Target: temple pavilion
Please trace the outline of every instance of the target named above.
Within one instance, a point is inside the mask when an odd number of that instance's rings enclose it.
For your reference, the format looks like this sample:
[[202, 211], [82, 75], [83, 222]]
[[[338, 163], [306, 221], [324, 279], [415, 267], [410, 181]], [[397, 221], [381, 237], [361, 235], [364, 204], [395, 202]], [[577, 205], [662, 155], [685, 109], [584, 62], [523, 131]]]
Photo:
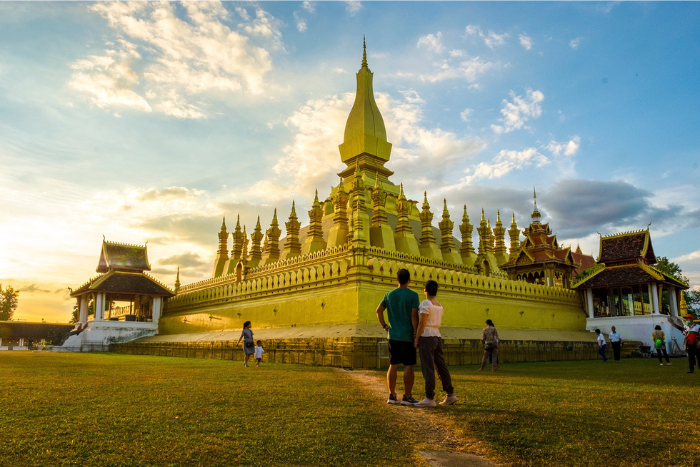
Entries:
[[537, 208], [536, 192], [533, 192], [534, 198], [534, 207], [531, 224], [522, 232], [526, 239], [518, 244], [518, 231], [514, 216], [509, 233], [511, 240], [511, 252], [508, 260], [501, 264], [500, 268], [507, 272], [509, 279], [544, 285], [569, 288], [571, 283], [573, 271], [581, 264], [575, 261], [570, 247], [565, 248], [560, 246], [557, 241], [556, 235], [553, 235], [548, 223], [541, 223], [541, 215]]
[[[163, 300], [175, 295], [170, 289], [144, 272], [151, 269], [146, 246], [109, 242], [104, 238], [96, 271], [100, 274], [79, 287], [71, 291], [70, 296], [77, 299], [79, 314], [73, 335], [62, 346], [67, 349], [98, 350], [109, 343], [130, 340], [134, 338], [157, 333], [159, 320], [162, 312]], [[91, 320], [88, 315], [88, 308], [95, 310]]]
[[[668, 345], [672, 346], [672, 338], [681, 343], [679, 309], [681, 305], [682, 291], [690, 288], [687, 284], [655, 268], [656, 260], [648, 226], [646, 230], [623, 233], [601, 237], [598, 261], [580, 275], [573, 288], [583, 293], [588, 316], [587, 328], [591, 330], [598, 328], [606, 330], [615, 325], [621, 333], [626, 332], [630, 338], [651, 344], [651, 334], [656, 324], [661, 325], [668, 338]], [[668, 309], [664, 310], [661, 305], [664, 298], [668, 301]]]

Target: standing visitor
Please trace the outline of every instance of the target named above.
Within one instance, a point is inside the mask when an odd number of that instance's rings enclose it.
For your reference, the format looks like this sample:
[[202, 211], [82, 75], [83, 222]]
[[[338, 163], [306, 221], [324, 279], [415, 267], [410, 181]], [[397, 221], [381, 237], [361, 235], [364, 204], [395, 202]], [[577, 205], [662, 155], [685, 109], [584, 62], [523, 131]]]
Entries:
[[250, 356], [254, 354], [254, 350], [255, 344], [253, 337], [253, 333], [251, 329], [251, 322], [249, 321], [244, 322], [242, 333], [236, 345], [237, 347], [243, 338], [244, 343], [244, 367], [248, 367], [248, 361]]
[[606, 352], [606, 342], [604, 337], [600, 330], [601, 329], [595, 329], [595, 332], [597, 336], [597, 341], [599, 349], [598, 353], [603, 357], [603, 361], [605, 362], [607, 361]]
[[453, 405], [458, 399], [454, 394], [450, 374], [443, 356], [443, 345], [441, 335], [439, 331], [444, 310], [442, 306], [436, 299], [438, 285], [436, 281], [430, 280], [425, 283], [424, 293], [427, 298], [419, 305], [419, 319], [414, 346], [419, 349], [422, 373], [425, 381], [425, 399], [415, 404], [415, 407], [436, 407], [434, 398], [435, 392], [435, 374], [436, 368], [446, 395], [440, 405]]
[[615, 326], [611, 326], [611, 332], [609, 336], [613, 350], [614, 357], [614, 361], [620, 363], [620, 353], [622, 341], [621, 340], [621, 335], [616, 330]]
[[660, 329], [662, 329], [660, 325], [656, 325], [655, 330], [652, 335], [652, 341], [654, 344], [660, 365], [663, 366], [662, 357], [662, 351], [668, 365], [671, 365], [666, 349], [665, 337], [665, 333]]
[[259, 367], [262, 359], [262, 355], [264, 351], [261, 340], [257, 340], [255, 348], [254, 346], [254, 352], [256, 363], [256, 367]]
[[685, 334], [684, 342], [689, 361], [689, 369], [688, 373], [694, 373], [694, 371], [696, 360], [698, 361], [698, 365], [700, 368], [700, 354], [698, 354], [698, 341], [700, 338], [700, 324], [694, 323], [694, 315], [688, 314], [683, 317], [686, 319]]
[[486, 321], [487, 327], [483, 329], [481, 339], [484, 346], [484, 352], [481, 366], [478, 371], [483, 371], [488, 358], [491, 357], [492, 363], [492, 371], [498, 371], [498, 350], [499, 336], [492, 320], [488, 319]]
[[[404, 394], [400, 405], [412, 405], [419, 402], [411, 396], [414, 382], [414, 366], [416, 362], [416, 350], [414, 346], [414, 339], [415, 331], [418, 325], [418, 316], [419, 298], [418, 294], [408, 288], [410, 281], [410, 272], [406, 269], [400, 269], [397, 274], [398, 287], [386, 294], [376, 310], [377, 317], [381, 326], [388, 334], [388, 342], [390, 358], [390, 365], [387, 375], [387, 382], [390, 393], [387, 404], [399, 404], [395, 389], [399, 364], [404, 364]], [[389, 324], [385, 323], [384, 310], [386, 310]]]

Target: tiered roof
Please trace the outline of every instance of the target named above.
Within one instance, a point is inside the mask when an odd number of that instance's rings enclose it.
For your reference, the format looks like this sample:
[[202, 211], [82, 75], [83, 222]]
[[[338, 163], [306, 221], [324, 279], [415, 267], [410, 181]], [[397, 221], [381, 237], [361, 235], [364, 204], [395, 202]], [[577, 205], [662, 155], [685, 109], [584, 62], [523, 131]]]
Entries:
[[684, 289], [689, 285], [653, 267], [656, 262], [648, 226], [646, 230], [628, 232], [601, 237], [600, 242], [600, 253], [597, 263], [585, 271], [586, 273], [582, 280], [572, 286], [574, 288], [598, 288], [648, 284], [654, 282], [662, 282]]
[[98, 264], [97, 272], [103, 273], [91, 279], [76, 289], [71, 291], [71, 298], [88, 293], [99, 292], [106, 292], [112, 294], [131, 295], [135, 294], [144, 295], [169, 297], [175, 295], [169, 288], [154, 278], [145, 274], [143, 270], [150, 270], [146, 246], [103, 241], [100, 257]]

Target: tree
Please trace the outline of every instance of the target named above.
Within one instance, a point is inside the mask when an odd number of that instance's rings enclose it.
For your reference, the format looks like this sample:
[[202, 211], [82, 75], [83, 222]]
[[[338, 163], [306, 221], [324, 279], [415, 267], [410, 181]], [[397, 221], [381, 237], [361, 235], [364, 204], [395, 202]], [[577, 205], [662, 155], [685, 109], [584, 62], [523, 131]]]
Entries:
[[681, 269], [679, 265], [669, 260], [665, 257], [656, 257], [657, 262], [654, 266], [655, 268], [662, 272], [683, 282], [688, 283], [688, 278], [684, 276]]
[[13, 315], [17, 308], [18, 304], [18, 296], [19, 292], [14, 290], [13, 286], [7, 286], [3, 291], [2, 284], [0, 284], [0, 320], [5, 320], [3, 321], [11, 320]]

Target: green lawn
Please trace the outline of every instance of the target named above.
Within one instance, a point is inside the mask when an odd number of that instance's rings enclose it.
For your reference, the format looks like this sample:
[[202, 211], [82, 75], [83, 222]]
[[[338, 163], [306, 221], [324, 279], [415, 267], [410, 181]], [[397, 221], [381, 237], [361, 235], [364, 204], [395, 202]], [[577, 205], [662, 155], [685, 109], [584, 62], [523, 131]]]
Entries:
[[[418, 460], [414, 442], [400, 429], [407, 422], [351, 378], [331, 368], [266, 363], [260, 368], [243, 368], [241, 362], [107, 354], [60, 354], [4, 351], [0, 355], [0, 465], [18, 465], [331, 465], [424, 465]], [[477, 440], [490, 457], [503, 465], [572, 466], [633, 466], [700, 465], [700, 431], [698, 422], [684, 423], [689, 413], [697, 420], [700, 374], [687, 375], [686, 361], [676, 359], [672, 367], [660, 367], [655, 359], [636, 359], [617, 364], [597, 361], [508, 364], [499, 373], [477, 373], [475, 366], [451, 367], [459, 405], [431, 409]], [[419, 376], [414, 394], [421, 397], [423, 383]]]
[[82, 465], [87, 466], [134, 465], [410, 465], [418, 463], [416, 455], [405, 438], [395, 435], [398, 426], [383, 401], [373, 401], [368, 392], [333, 369], [281, 364], [266, 364], [259, 368], [244, 368], [240, 362], [105, 354], [61, 354], [22, 352], [1, 352], [0, 357], [0, 465]]
[[[505, 465], [568, 466], [700, 466], [700, 374], [687, 374], [687, 359], [675, 359], [672, 366], [660, 367], [656, 359], [627, 359], [620, 363], [593, 361], [515, 364], [501, 365], [501, 372], [476, 373], [476, 367], [450, 367], [460, 403], [454, 407], [437, 409], [484, 443], [493, 459]], [[423, 394], [423, 379], [417, 383], [416, 397]], [[689, 417], [695, 421], [685, 423]]]

